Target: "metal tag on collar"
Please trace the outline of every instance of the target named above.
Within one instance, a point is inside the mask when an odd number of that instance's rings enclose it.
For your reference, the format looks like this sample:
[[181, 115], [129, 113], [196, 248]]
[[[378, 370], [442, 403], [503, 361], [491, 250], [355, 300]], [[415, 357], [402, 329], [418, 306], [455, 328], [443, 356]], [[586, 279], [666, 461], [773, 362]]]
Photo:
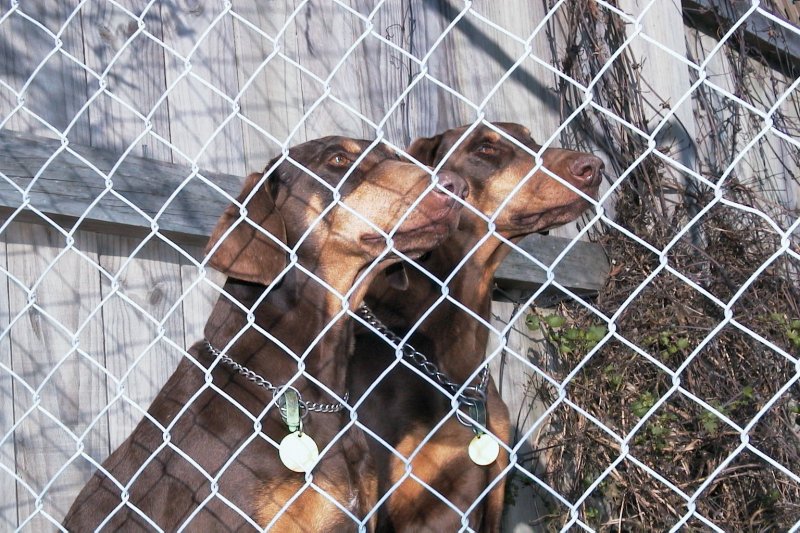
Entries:
[[485, 433], [482, 428], [486, 426], [486, 407], [484, 401], [479, 401], [470, 404], [469, 407], [470, 416], [474, 421], [471, 425], [475, 434], [468, 447], [468, 453], [471, 460], [476, 464], [482, 466], [486, 466], [491, 464], [496, 460], [499, 455], [500, 447], [498, 442], [494, 436]]
[[296, 472], [309, 472], [316, 464], [319, 458], [319, 453], [317, 445], [309, 435], [303, 432], [300, 394], [296, 389], [287, 388], [279, 401], [283, 405], [281, 411], [282, 417], [286, 423], [290, 433], [283, 438], [279, 445], [279, 456], [283, 464], [289, 469]]
[[281, 408], [281, 413], [282, 417], [286, 423], [290, 432], [302, 431], [302, 418], [300, 414], [300, 393], [295, 389], [290, 387], [286, 389], [278, 401]]

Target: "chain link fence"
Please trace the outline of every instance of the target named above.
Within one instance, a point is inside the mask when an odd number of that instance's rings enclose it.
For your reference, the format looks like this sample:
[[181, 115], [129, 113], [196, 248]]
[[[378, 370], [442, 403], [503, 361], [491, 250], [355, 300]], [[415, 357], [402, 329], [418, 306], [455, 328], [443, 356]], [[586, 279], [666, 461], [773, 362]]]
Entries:
[[[432, 2], [420, 1], [177, 2], [89, 0], [58, 4], [10, 1], [0, 12], [0, 199], [2, 203], [0, 282], [0, 519], [4, 530], [57, 530], [80, 490], [143, 418], [153, 422], [165, 446], [203, 470], [146, 409], [180, 362], [197, 359], [187, 348], [204, 337], [203, 327], [216, 299], [233, 298], [201, 248], [225, 205], [234, 202], [247, 172], [297, 160], [288, 150], [305, 141], [332, 134], [369, 139], [368, 153], [383, 145], [405, 153], [415, 140], [467, 124], [467, 133], [485, 128], [513, 141], [494, 121], [521, 123], [544, 148], [517, 145], [543, 169], [545, 148], [565, 147], [599, 155], [605, 163], [604, 183], [584, 216], [528, 246], [502, 236], [493, 223], [521, 187], [513, 188], [496, 212], [482, 213], [487, 239], [500, 239], [523, 270], [509, 286], [498, 282], [489, 317], [468, 307], [450, 293], [468, 257], [449, 276], [425, 272], [425, 261], [410, 260], [416, 272], [439, 285], [435, 306], [418, 310], [419, 322], [394, 334], [358, 311], [350, 290], [333, 289], [334, 316], [373, 330], [398, 357], [357, 399], [342, 395], [306, 371], [304, 359], [329, 329], [300, 351], [290, 350], [297, 373], [327, 391], [325, 410], [342, 413], [345, 428], [322, 451], [322, 458], [356, 433], [393, 457], [401, 479], [383, 485], [379, 469], [374, 499], [350, 508], [310, 471], [272, 516], [253, 516], [220, 491], [218, 484], [252, 440], [280, 446], [259, 429], [270, 413], [292, 411], [280, 393], [258, 415], [226, 395], [253, 422], [253, 432], [215, 471], [202, 473], [213, 488], [177, 528], [191, 531], [202, 507], [230, 509], [236, 520], [256, 529], [277, 525], [301, 493], [317, 494], [347, 517], [342, 529], [370, 530], [412, 483], [422, 508], [430, 498], [456, 517], [457, 531], [489, 529], [474, 517], [505, 486], [503, 530], [800, 530], [800, 299], [798, 295], [797, 174], [800, 169], [800, 32], [793, 2], [655, 1]], [[458, 399], [487, 386], [489, 373], [510, 413], [510, 437], [497, 434], [503, 460], [479, 484], [471, 502], [449, 502], [427, 472], [413, 470], [443, 427], [457, 419], [492, 434], [484, 414]], [[438, 400], [453, 406], [411, 442], [388, 442], [367, 422], [372, 394], [401, 370], [433, 384]], [[426, 364], [425, 349], [410, 340], [443, 302], [467, 316], [488, 339], [485, 362], [442, 380]], [[119, 504], [105, 518], [136, 509], [128, 494], [141, 471], [115, 488]], [[208, 379], [196, 393], [224, 395], [206, 367], [196, 365]], [[602, 287], [571, 281], [572, 272], [603, 279]], [[586, 240], [599, 244], [607, 254], [582, 256]], [[218, 366], [235, 340], [211, 350]], [[551, 180], [582, 194], [553, 170], [543, 170]], [[348, 207], [333, 186], [334, 201], [320, 210]], [[144, 525], [158, 531], [158, 520], [140, 514]], [[374, 228], [370, 215], [350, 214]], [[286, 271], [304, 269], [294, 256]], [[434, 167], [446, 166], [457, 146]], [[153, 453], [137, 469], [158, 460]]]

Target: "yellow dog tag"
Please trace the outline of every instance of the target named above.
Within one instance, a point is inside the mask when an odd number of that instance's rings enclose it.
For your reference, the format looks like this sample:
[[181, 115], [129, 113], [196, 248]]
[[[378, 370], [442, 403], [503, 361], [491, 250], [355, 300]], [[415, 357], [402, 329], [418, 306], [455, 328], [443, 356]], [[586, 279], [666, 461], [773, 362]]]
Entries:
[[484, 433], [480, 433], [472, 439], [468, 447], [468, 453], [471, 460], [477, 465], [486, 466], [494, 462], [499, 455], [500, 447], [496, 439], [493, 437]]

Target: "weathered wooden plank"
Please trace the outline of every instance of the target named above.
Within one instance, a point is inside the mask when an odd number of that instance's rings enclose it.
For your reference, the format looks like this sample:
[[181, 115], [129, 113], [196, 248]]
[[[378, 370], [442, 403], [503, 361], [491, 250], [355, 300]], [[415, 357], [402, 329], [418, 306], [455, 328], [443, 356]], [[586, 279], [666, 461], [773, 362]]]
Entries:
[[[747, 118], [748, 114], [737, 104], [733, 104], [714, 90], [706, 90], [702, 97], [693, 102], [697, 112], [697, 141], [698, 151], [706, 156], [698, 160], [698, 171], [719, 178], [730, 162], [762, 128], [758, 123]], [[754, 185], [767, 200], [767, 205], [774, 203], [789, 209], [796, 208], [798, 186], [796, 179], [798, 172], [796, 147], [769, 132], [756, 146], [747, 151], [735, 168], [734, 176], [744, 183]], [[793, 81], [750, 58], [742, 59], [746, 66], [741, 66], [738, 56], [718, 53], [707, 62], [706, 71], [710, 80], [727, 91], [738, 91], [741, 98], [758, 108], [769, 108]], [[701, 61], [706, 60], [709, 53], [719, 43], [716, 39], [696, 30], [687, 28], [687, 40], [691, 53]], [[798, 134], [791, 124], [796, 124], [796, 110], [797, 95], [792, 94], [780, 110], [786, 117], [783, 128], [788, 135]], [[747, 91], [742, 92], [728, 73], [742, 69], [748, 79], [764, 80], [764, 83], [749, 83]]]
[[[92, 427], [83, 440], [86, 452], [99, 461], [108, 454], [106, 418], [99, 415], [105, 405], [105, 376], [96, 365], [103, 365], [103, 316], [95, 311], [100, 301], [98, 273], [95, 267], [72, 251], [60, 255], [66, 243], [59, 232], [41, 225], [13, 224], [6, 230], [8, 270], [30, 288], [46, 272], [35, 290], [34, 297], [39, 309], [28, 307], [28, 294], [15, 285], [9, 287], [9, 310], [12, 315], [23, 314], [10, 330], [12, 369], [39, 394], [34, 395], [20, 382], [14, 382], [14, 404], [15, 422], [19, 424], [14, 434], [16, 454], [16, 472], [35, 493], [28, 492], [22, 484], [17, 484], [19, 520], [23, 522], [36, 512], [36, 499], [76, 451], [76, 443], [51, 416], [78, 435]], [[58, 521], [65, 514], [75, 494], [90, 476], [91, 468], [88, 462], [78, 459], [58, 476], [43, 497], [43, 510]], [[91, 234], [80, 232], [75, 237], [75, 247], [81, 250], [91, 259], [96, 260], [96, 244]], [[28, 525], [28, 530], [51, 530], [51, 526], [40, 513]], [[89, 358], [71, 350], [75, 343]]]
[[[111, 3], [94, 2], [83, 5], [81, 12], [81, 20], [84, 30], [86, 64], [103, 79], [90, 77], [89, 90], [92, 95], [99, 93], [89, 108], [91, 139], [91, 147], [108, 149], [121, 153], [133, 145], [132, 154], [164, 161], [172, 161], [172, 152], [169, 147], [149, 133], [139, 140], [140, 135], [147, 130], [169, 140], [171, 126], [167, 102], [159, 101], [166, 89], [164, 50], [157, 42], [139, 31], [138, 21], [123, 9]], [[140, 16], [147, 5], [148, 10], [144, 17], [145, 30], [159, 39], [163, 37], [161, 29], [161, 3], [150, 5], [144, 0], [129, 0], [122, 3], [123, 7], [136, 16]], [[101, 92], [101, 82], [105, 86]]]
[[[0, 369], [0, 432], [0, 438], [4, 441], [0, 448], [0, 464], [12, 472], [16, 471], [16, 457], [13, 437], [7, 438], [14, 425], [14, 384], [10, 373]], [[16, 484], [13, 476], [4, 470], [0, 470], [0, 530], [9, 531], [14, 530], [17, 526], [17, 507]], [[9, 327], [11, 318], [8, 289], [10, 281], [4, 273], [0, 273], [0, 363], [10, 370], [11, 366], [10, 333]], [[6, 237], [4, 232], [0, 237], [0, 268], [7, 269]]]
[[[104, 179], [79, 159], [67, 153], [63, 153], [48, 165], [31, 191], [31, 203], [44, 212], [74, 218], [82, 216], [88, 207], [106, 188]], [[112, 177], [114, 190], [151, 216], [155, 215], [180, 183], [192, 173], [188, 167], [128, 156]], [[165, 210], [158, 221], [160, 229], [167, 235], [203, 242], [227, 203], [217, 192], [196, 180], [182, 191]], [[10, 178], [20, 187], [26, 187], [61, 144], [57, 141], [0, 132], [0, 173]], [[89, 215], [89, 222], [113, 223], [117, 228], [113, 231], [131, 234], [149, 233], [150, 223], [118, 198], [107, 195], [100, 203], [93, 207]], [[69, 146], [103, 173], [108, 173], [118, 161], [118, 155], [103, 150], [70, 145]], [[0, 208], [7, 212], [17, 208], [22, 200], [20, 193], [5, 180], [0, 179]], [[240, 191], [241, 177], [217, 174], [204, 174], [229, 194], [236, 195]], [[93, 226], [88, 223], [85, 228], [89, 229]]]
[[[223, 3], [216, 1], [201, 1], [192, 3], [170, 2], [161, 7], [166, 12], [162, 19], [164, 43], [171, 50], [165, 54], [166, 82], [169, 91], [168, 96], [170, 142], [178, 149], [173, 155], [174, 163], [191, 164], [178, 154], [185, 154], [200, 167], [209, 171], [245, 175], [242, 123], [238, 118], [228, 121], [229, 116], [234, 112], [234, 106], [228, 99], [235, 97], [239, 91], [238, 63], [231, 59], [236, 57], [233, 29], [233, 18], [228, 14], [222, 16]], [[187, 60], [191, 67], [187, 72]]]
[[[583, 295], [594, 294], [603, 287], [609, 271], [609, 263], [600, 245], [584, 241], [576, 241], [554, 270], [555, 281], [567, 288]], [[547, 281], [546, 271], [541, 268], [519, 252], [514, 251], [505, 260], [496, 272], [495, 281], [501, 289], [523, 289], [530, 291], [538, 288]], [[545, 265], [550, 266], [564, 249], [572, 243], [572, 239], [535, 234], [528, 236], [518, 246]], [[552, 295], [556, 289], [545, 294]]]
[[[248, 171], [262, 170], [266, 165], [270, 154], [279, 154], [279, 147], [288, 140], [290, 134], [303, 116], [303, 96], [300, 84], [301, 71], [279, 54], [286, 54], [287, 43], [294, 49], [295, 35], [291, 25], [287, 32], [280, 33], [295, 7], [293, 2], [269, 2], [266, 9], [263, 0], [234, 0], [231, 15], [233, 19], [237, 62], [237, 76], [241, 93], [240, 101], [242, 120], [244, 152]], [[298, 140], [306, 138], [302, 128]]]
[[[187, 348], [204, 337], [204, 327], [213, 307], [219, 296], [219, 292], [212, 287], [210, 283], [214, 283], [218, 286], [223, 286], [226, 278], [224, 274], [212, 269], [206, 269], [206, 280], [195, 284], [198, 277], [198, 272], [196, 267], [184, 258], [181, 258], [181, 279], [182, 289], [185, 296], [183, 303], [184, 344]], [[202, 253], [201, 248], [187, 250], [198, 258]]]
[[[351, 11], [335, 3], [317, 0], [311, 0], [289, 24], [286, 39], [286, 53], [307, 70], [300, 79], [304, 108], [306, 112], [317, 106], [304, 124], [304, 138], [294, 138], [295, 142], [327, 135], [337, 134], [370, 139], [375, 137], [375, 129], [346, 107], [352, 108], [373, 123], [381, 122], [387, 111], [387, 103], [395, 100], [405, 86], [401, 79], [402, 68], [392, 65], [393, 52], [371, 34], [359, 42], [363, 34], [369, 30], [369, 25], [365, 18], [374, 7], [374, 2], [360, 0], [350, 3]], [[376, 32], [394, 25], [403, 17], [396, 3], [385, 3], [373, 21]], [[404, 117], [400, 114], [386, 125], [387, 138], [395, 142], [403, 142], [402, 123]], [[317, 105], [317, 101], [327, 93], [326, 80], [332, 97], [326, 97]]]
[[[40, 177], [31, 195], [33, 204], [46, 213], [75, 218], [82, 215], [91, 201], [105, 189], [103, 179], [73, 156], [63, 155], [49, 165]], [[190, 174], [190, 170], [182, 166], [129, 156], [119, 168], [113, 179], [114, 188], [145, 212], [153, 214], [162, 206], [177, 184]], [[159, 227], [165, 234], [189, 243], [203, 244], [227, 203], [225, 199], [204, 184], [189, 188], [177, 197], [159, 219]], [[28, 183], [58, 146], [58, 142], [0, 133], [0, 171], [23, 187]], [[590, 243], [578, 243], [557, 271], [557, 279], [570, 288], [595, 292], [602, 284], [602, 276], [609, 270], [601, 248]], [[103, 228], [118, 234], [142, 233], [150, 229], [145, 219], [117, 200], [104, 202], [92, 209], [88, 222], [82, 227], [91, 228], [92, 223], [107, 223]], [[547, 280], [543, 270], [530, 266], [530, 260], [512, 255], [498, 273], [498, 284], [507, 288], [534, 288]], [[570, 240], [551, 237], [533, 236], [524, 242], [523, 247], [547, 265]], [[116, 157], [103, 150], [72, 147], [104, 172], [116, 164]], [[12, 210], [20, 204], [21, 196], [6, 182], [0, 179], [0, 209]], [[238, 193], [241, 181], [238, 177], [215, 173], [210, 179], [233, 196]], [[593, 265], [592, 271], [584, 273], [583, 265]]]
[[[68, 135], [73, 142], [90, 143], [89, 116], [85, 113], [75, 118], [88, 97], [87, 74], [81, 63], [84, 59], [84, 44], [80, 16], [74, 17], [67, 22], [75, 6], [68, 2], [52, 2], [45, 0], [33, 0], [18, 7], [12, 15], [0, 25], [0, 79], [24, 98], [24, 108], [16, 112], [4, 126], [8, 129], [53, 137], [52, 127], [62, 132], [75, 120]], [[0, 121], [5, 120], [18, 103], [17, 98], [9, 91], [4, 89], [0, 91]], [[56, 48], [54, 35], [60, 32], [61, 51], [52, 54]]]
[[[119, 291], [113, 292], [111, 279], [101, 278], [102, 297], [110, 298], [103, 307], [107, 369], [125, 388], [125, 398], [116, 402], [108, 412], [109, 446], [112, 451], [129, 435], [180, 360], [180, 353], [164, 340], [154, 341], [159, 338], [159, 324], [163, 324], [164, 336], [182, 347], [184, 341], [182, 306], [167, 314], [181, 295], [180, 264], [178, 252], [162, 243], [151, 241], [129, 261], [129, 257], [139, 244], [139, 239], [109, 235], [98, 236], [99, 244], [99, 264], [119, 282]], [[108, 397], [113, 400], [118, 393], [116, 384], [109, 380]], [[129, 402], [139, 405], [138, 409]]]
[[[748, 45], [747, 50], [756, 61], [766, 61], [770, 67], [792, 78], [796, 78], [800, 72], [800, 29], [789, 30], [757, 13], [747, 19], [742, 35]], [[738, 21], [745, 12], [750, 9], [752, 3], [741, 0], [727, 1], [715, 0], [682, 0], [684, 18], [687, 24], [707, 33], [712, 37], [718, 38], [729, 30], [733, 23]], [[796, 18], [787, 21], [796, 26], [800, 20]], [[787, 5], [784, 9], [787, 14], [791, 8]]]
[[[546, 6], [540, 2], [517, 2], [510, 8], [509, 4], [484, 0], [471, 3], [471, 11], [463, 16], [431, 55], [427, 63], [429, 75], [477, 105], [486, 99], [510, 67], [525, 54], [525, 46], [518, 41], [529, 39], [546, 15]], [[519, 122], [529, 127], [534, 137], [542, 141], [550, 137], [559, 125], [559, 100], [552, 87], [553, 75], [528, 57], [490, 98], [483, 109], [487, 120]], [[409, 117], [412, 136], [431, 135], [449, 128], [474, 121], [478, 112], [428, 79], [412, 92]], [[431, 50], [448, 26], [458, 17], [465, 6], [444, 1], [410, 0], [409, 7], [413, 21], [412, 49], [420, 59]], [[531, 41], [533, 56], [548, 59], [550, 53], [542, 28]], [[505, 28], [506, 32], [497, 29], [483, 19]], [[418, 74], [419, 66], [411, 64], [412, 74]]]
[[[504, 339], [491, 334], [487, 348], [490, 372], [510, 413], [512, 428], [512, 442], [516, 445], [531, 428], [538, 426], [526, 441], [521, 444], [518, 452], [520, 456], [531, 457], [531, 451], [537, 448], [536, 444], [543, 429], [547, 427], [547, 419], [542, 419], [549, 403], [544, 400], [548, 392], [542, 380], [534, 371], [534, 366], [547, 373], [552, 373], [554, 363], [550, 361], [544, 348], [541, 333], [528, 330], [524, 323], [526, 313], [523, 312], [519, 320], [513, 323]], [[512, 471], [510, 489], [516, 495], [507, 505], [504, 515], [504, 531], [513, 531], [517, 533], [531, 533], [541, 530], [531, 526], [534, 520], [547, 514], [547, 505], [542, 494], [524, 475], [516, 476], [516, 471]], [[507, 302], [493, 302], [491, 324], [500, 331], [508, 326], [517, 309], [515, 304]], [[540, 453], [521, 465], [535, 474], [538, 466], [547, 463]]]

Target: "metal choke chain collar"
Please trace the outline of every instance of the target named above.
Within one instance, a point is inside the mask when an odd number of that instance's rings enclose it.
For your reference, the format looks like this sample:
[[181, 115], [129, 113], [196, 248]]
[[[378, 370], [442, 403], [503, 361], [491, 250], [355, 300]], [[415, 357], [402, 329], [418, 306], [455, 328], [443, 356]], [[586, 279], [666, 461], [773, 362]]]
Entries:
[[[216, 357], [220, 358], [221, 362], [230, 367], [250, 381], [262, 387], [271, 392], [275, 396], [285, 387], [277, 387], [267, 380], [255, 372], [235, 361], [227, 355], [214, 348], [207, 339], [204, 339], [205, 347]], [[344, 407], [341, 403], [331, 404], [325, 404], [300, 400], [300, 404], [303, 418], [309, 411], [324, 413], [334, 413], [342, 411]], [[343, 397], [343, 401], [347, 402], [349, 398], [349, 393], [345, 393]], [[285, 409], [285, 405], [279, 401], [279, 407], [283, 413]], [[288, 387], [296, 391], [299, 398], [299, 393], [292, 387]]]
[[[422, 353], [409, 344], [402, 344], [403, 357], [434, 380], [453, 395], [459, 403], [474, 408], [480, 408], [484, 406], [486, 401], [486, 391], [488, 386], [489, 376], [488, 367], [484, 365], [478, 375], [478, 384], [465, 387], [462, 391], [461, 385], [453, 381]], [[393, 332], [378, 319], [367, 306], [362, 304], [356, 311], [358, 315], [388, 339], [397, 344], [402, 343], [402, 338]]]

